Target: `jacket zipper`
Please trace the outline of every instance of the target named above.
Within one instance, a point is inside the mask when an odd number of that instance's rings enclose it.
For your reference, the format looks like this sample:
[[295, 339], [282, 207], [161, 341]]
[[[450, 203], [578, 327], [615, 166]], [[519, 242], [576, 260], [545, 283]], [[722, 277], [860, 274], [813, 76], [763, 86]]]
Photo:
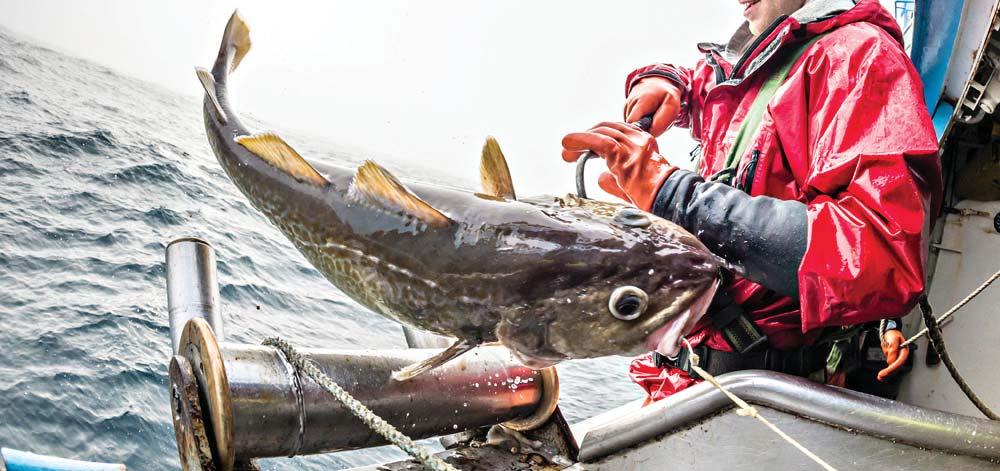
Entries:
[[745, 193], [750, 194], [751, 192], [756, 169], [761, 153], [760, 151], [756, 149], [752, 151], [751, 158], [745, 169], [740, 185], [740, 187]]

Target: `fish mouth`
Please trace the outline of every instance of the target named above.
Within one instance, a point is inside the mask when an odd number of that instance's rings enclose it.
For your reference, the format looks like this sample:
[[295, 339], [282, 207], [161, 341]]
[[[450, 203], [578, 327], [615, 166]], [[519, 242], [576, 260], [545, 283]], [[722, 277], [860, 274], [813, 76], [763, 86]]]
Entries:
[[529, 354], [512, 349], [508, 347], [508, 349], [517, 362], [532, 369], [543, 369], [554, 365], [566, 359], [565, 358], [552, 356], [536, 355]]
[[653, 351], [670, 358], [675, 358], [682, 347], [682, 339], [695, 327], [705, 314], [720, 284], [720, 280], [715, 280], [685, 311], [671, 319], [665, 324], [651, 334], [646, 341], [647, 349]]

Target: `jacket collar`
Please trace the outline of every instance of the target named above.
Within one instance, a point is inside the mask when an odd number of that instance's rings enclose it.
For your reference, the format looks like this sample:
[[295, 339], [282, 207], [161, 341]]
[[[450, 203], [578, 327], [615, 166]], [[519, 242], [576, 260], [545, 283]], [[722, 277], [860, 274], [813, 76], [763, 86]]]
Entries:
[[805, 5], [790, 16], [801, 23], [811, 23], [830, 18], [853, 8], [856, 3], [854, 0], [808, 0]]
[[[786, 21], [790, 18], [802, 25], [826, 20], [852, 9], [855, 5], [855, 0], [808, 0], [804, 6], [787, 17], [779, 17], [764, 33], [773, 32], [779, 28], [779, 24]], [[726, 44], [704, 43], [698, 46], [706, 51], [710, 50], [720, 53], [727, 61], [736, 62], [757, 39], [750, 31], [748, 22], [744, 22], [731, 37]]]
[[710, 62], [715, 61], [724, 74], [718, 82], [734, 86], [762, 67], [785, 43], [796, 42], [830, 31], [844, 25], [859, 22], [864, 22], [872, 24], [883, 29], [901, 44], [903, 43], [902, 33], [897, 22], [878, 0], [808, 0], [804, 6], [789, 16], [779, 17], [760, 37], [750, 34], [748, 23], [743, 23], [727, 44], [701, 43], [698, 47], [710, 56]]

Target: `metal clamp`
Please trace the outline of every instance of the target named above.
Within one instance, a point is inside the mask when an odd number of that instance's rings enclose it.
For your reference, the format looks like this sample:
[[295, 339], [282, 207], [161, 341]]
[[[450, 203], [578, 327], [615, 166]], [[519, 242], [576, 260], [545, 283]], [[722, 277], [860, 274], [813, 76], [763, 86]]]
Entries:
[[305, 435], [305, 428], [306, 418], [303, 392], [302, 387], [303, 382], [299, 371], [290, 363], [284, 355], [278, 355], [279, 360], [287, 372], [295, 399], [296, 409], [297, 407], [298, 435], [294, 447], [289, 453], [287, 457], [291, 458], [297, 455], [301, 450]]

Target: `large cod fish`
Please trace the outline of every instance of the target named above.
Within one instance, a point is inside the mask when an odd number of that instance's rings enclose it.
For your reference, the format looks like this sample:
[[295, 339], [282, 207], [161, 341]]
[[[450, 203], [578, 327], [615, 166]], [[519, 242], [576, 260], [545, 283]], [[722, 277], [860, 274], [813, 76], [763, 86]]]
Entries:
[[323, 275], [346, 294], [373, 311], [414, 327], [458, 339], [455, 344], [433, 357], [397, 372], [396, 379], [405, 379], [435, 367], [483, 343], [500, 341], [523, 363], [537, 369], [567, 359], [643, 353], [653, 349], [672, 356], [679, 350], [679, 338], [701, 318], [718, 284], [720, 263], [694, 236], [672, 223], [629, 206], [578, 198], [574, 196], [516, 198], [508, 167], [497, 143], [488, 138], [481, 157], [481, 194], [417, 184], [407, 185], [370, 160], [355, 170], [311, 165], [279, 136], [269, 132], [254, 134], [241, 124], [229, 102], [227, 80], [250, 49], [249, 29], [236, 11], [227, 25], [213, 70], [196, 69], [205, 90], [204, 117], [209, 143], [226, 173], [258, 210], [277, 226]]

